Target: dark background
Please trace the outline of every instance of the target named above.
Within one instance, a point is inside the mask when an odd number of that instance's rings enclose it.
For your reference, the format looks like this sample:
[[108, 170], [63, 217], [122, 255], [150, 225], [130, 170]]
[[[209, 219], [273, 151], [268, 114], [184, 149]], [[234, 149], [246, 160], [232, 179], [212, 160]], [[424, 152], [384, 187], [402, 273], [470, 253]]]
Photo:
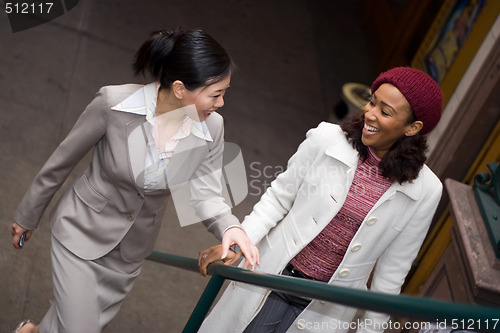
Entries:
[[[250, 194], [234, 211], [239, 218], [244, 217], [304, 138], [307, 130], [325, 120], [336, 121], [331, 109], [341, 100], [341, 86], [349, 81], [370, 84], [376, 75], [378, 62], [384, 52], [367, 17], [370, 13], [362, 1], [304, 0], [285, 1], [187, 0], [82, 0], [66, 14], [45, 24], [13, 33], [7, 15], [0, 12], [0, 190], [0, 296], [0, 331], [9, 332], [22, 318], [42, 319], [52, 298], [49, 247], [50, 239], [46, 216], [23, 251], [15, 251], [11, 245], [10, 230], [13, 212], [33, 177], [68, 131], [101, 86], [134, 82], [147, 83], [148, 79], [133, 77], [130, 67], [135, 51], [151, 31], [179, 26], [186, 28], [201, 27], [218, 39], [233, 57], [238, 67], [226, 96], [226, 104], [221, 111], [226, 123], [226, 140], [241, 146], [249, 180], [254, 182]], [[141, 276], [118, 316], [104, 332], [179, 332], [184, 325], [207, 281], [196, 273], [146, 262]], [[195, 257], [200, 250], [217, 242], [200, 224], [181, 228], [171, 208], [165, 219], [156, 249], [160, 251]], [[83, 170], [88, 158], [77, 167], [70, 180]]]

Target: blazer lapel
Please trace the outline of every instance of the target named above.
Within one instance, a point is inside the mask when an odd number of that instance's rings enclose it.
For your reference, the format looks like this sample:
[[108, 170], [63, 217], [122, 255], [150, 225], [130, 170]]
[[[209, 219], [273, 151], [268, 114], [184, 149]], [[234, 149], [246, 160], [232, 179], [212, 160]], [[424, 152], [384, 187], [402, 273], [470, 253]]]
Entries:
[[181, 185], [190, 179], [192, 175], [203, 161], [204, 157], [208, 155], [208, 146], [205, 140], [199, 138], [193, 135], [190, 135], [180, 140], [170, 161], [167, 167], [167, 181], [169, 188], [173, 191], [176, 187]]
[[130, 95], [121, 102], [111, 108], [113, 110], [119, 112], [123, 112], [137, 115], [138, 117], [125, 125], [126, 137], [126, 141], [129, 165], [130, 175], [135, 182], [138, 190], [143, 194], [144, 188], [144, 170], [149, 139], [144, 126], [147, 126], [146, 116], [147, 112], [147, 106], [153, 103], [153, 99], [156, 95], [156, 83], [151, 83], [142, 87]]
[[111, 108], [112, 110], [130, 113], [146, 116], [146, 110], [147, 106], [151, 104], [156, 96], [156, 83], [151, 83], [145, 86], [144, 86], [129, 96], [124, 100]]
[[[137, 119], [126, 124], [126, 132], [127, 138], [126, 142], [131, 176], [135, 181], [139, 191], [144, 192], [144, 172], [148, 150], [148, 145], [152, 143], [150, 136], [146, 130], [145, 126], [149, 126], [147, 119], [147, 107], [153, 105], [154, 99], [157, 95], [156, 87], [156, 83], [151, 83], [139, 89], [124, 100], [111, 108], [115, 111], [125, 112], [137, 115]], [[181, 186], [189, 180], [208, 153], [208, 145], [206, 140], [212, 141], [210, 135], [205, 135], [205, 139], [200, 138], [201, 134], [195, 135], [191, 134], [179, 141], [166, 169], [166, 182], [165, 186], [173, 190], [172, 187]], [[192, 131], [196, 130], [203, 131], [199, 129], [193, 127]]]
[[146, 157], [148, 146], [148, 139], [145, 127], [148, 123], [146, 122], [144, 117], [141, 117], [136, 120], [126, 125], [127, 141], [126, 140], [130, 175], [135, 181], [137, 187], [142, 193], [144, 190], [144, 172]]

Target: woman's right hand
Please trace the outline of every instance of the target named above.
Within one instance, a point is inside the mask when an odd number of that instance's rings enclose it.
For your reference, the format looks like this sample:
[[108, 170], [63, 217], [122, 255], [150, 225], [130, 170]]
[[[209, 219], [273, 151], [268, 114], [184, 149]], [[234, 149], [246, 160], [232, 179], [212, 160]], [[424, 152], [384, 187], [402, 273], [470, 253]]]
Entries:
[[33, 232], [34, 231], [30, 230], [24, 228], [20, 226], [14, 221], [12, 225], [12, 229], [11, 234], [13, 237], [13, 246], [17, 249], [21, 249], [23, 248], [19, 245], [19, 241], [22, 235], [22, 234], [26, 232], [25, 242], [29, 240]]
[[209, 248], [199, 252], [198, 260], [199, 270], [202, 275], [205, 276], [207, 275], [207, 269], [210, 264], [218, 261], [223, 260], [225, 265], [231, 265], [238, 261], [242, 254], [240, 250], [238, 253], [236, 253], [230, 250], [224, 259], [221, 259], [222, 255], [222, 246], [221, 244]]

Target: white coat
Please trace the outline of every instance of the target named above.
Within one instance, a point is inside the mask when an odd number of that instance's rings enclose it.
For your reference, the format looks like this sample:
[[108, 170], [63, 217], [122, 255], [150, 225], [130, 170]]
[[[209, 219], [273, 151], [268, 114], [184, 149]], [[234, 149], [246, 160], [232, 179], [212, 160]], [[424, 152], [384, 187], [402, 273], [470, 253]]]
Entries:
[[[352, 183], [359, 156], [337, 124], [321, 123], [318, 127], [309, 131], [305, 140], [288, 162], [287, 170], [278, 176], [255, 206], [251, 214], [244, 219], [242, 226], [250, 238], [259, 248], [261, 260], [258, 270], [273, 274], [279, 274], [290, 260], [319, 234], [341, 208]], [[423, 241], [442, 194], [442, 183], [425, 164], [413, 182], [393, 183], [368, 213], [352, 240], [340, 265], [328, 284], [366, 290], [368, 280], [373, 270], [370, 290], [378, 292], [398, 294]], [[223, 295], [203, 324], [199, 332], [241, 333], [258, 312], [270, 290], [248, 284], [231, 282]], [[358, 310], [338, 304], [313, 300], [289, 328], [288, 332], [344, 332], [353, 327], [359, 331], [382, 331], [390, 315], [366, 311], [354, 326], [351, 322]]]

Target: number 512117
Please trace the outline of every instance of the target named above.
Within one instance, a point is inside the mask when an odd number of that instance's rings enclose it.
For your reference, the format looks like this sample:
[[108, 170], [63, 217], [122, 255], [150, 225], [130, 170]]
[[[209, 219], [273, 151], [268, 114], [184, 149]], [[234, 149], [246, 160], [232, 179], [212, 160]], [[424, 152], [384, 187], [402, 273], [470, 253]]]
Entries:
[[53, 3], [49, 2], [39, 2], [35, 2], [5, 2], [5, 12], [8, 14], [49, 14], [51, 9], [52, 9]]

